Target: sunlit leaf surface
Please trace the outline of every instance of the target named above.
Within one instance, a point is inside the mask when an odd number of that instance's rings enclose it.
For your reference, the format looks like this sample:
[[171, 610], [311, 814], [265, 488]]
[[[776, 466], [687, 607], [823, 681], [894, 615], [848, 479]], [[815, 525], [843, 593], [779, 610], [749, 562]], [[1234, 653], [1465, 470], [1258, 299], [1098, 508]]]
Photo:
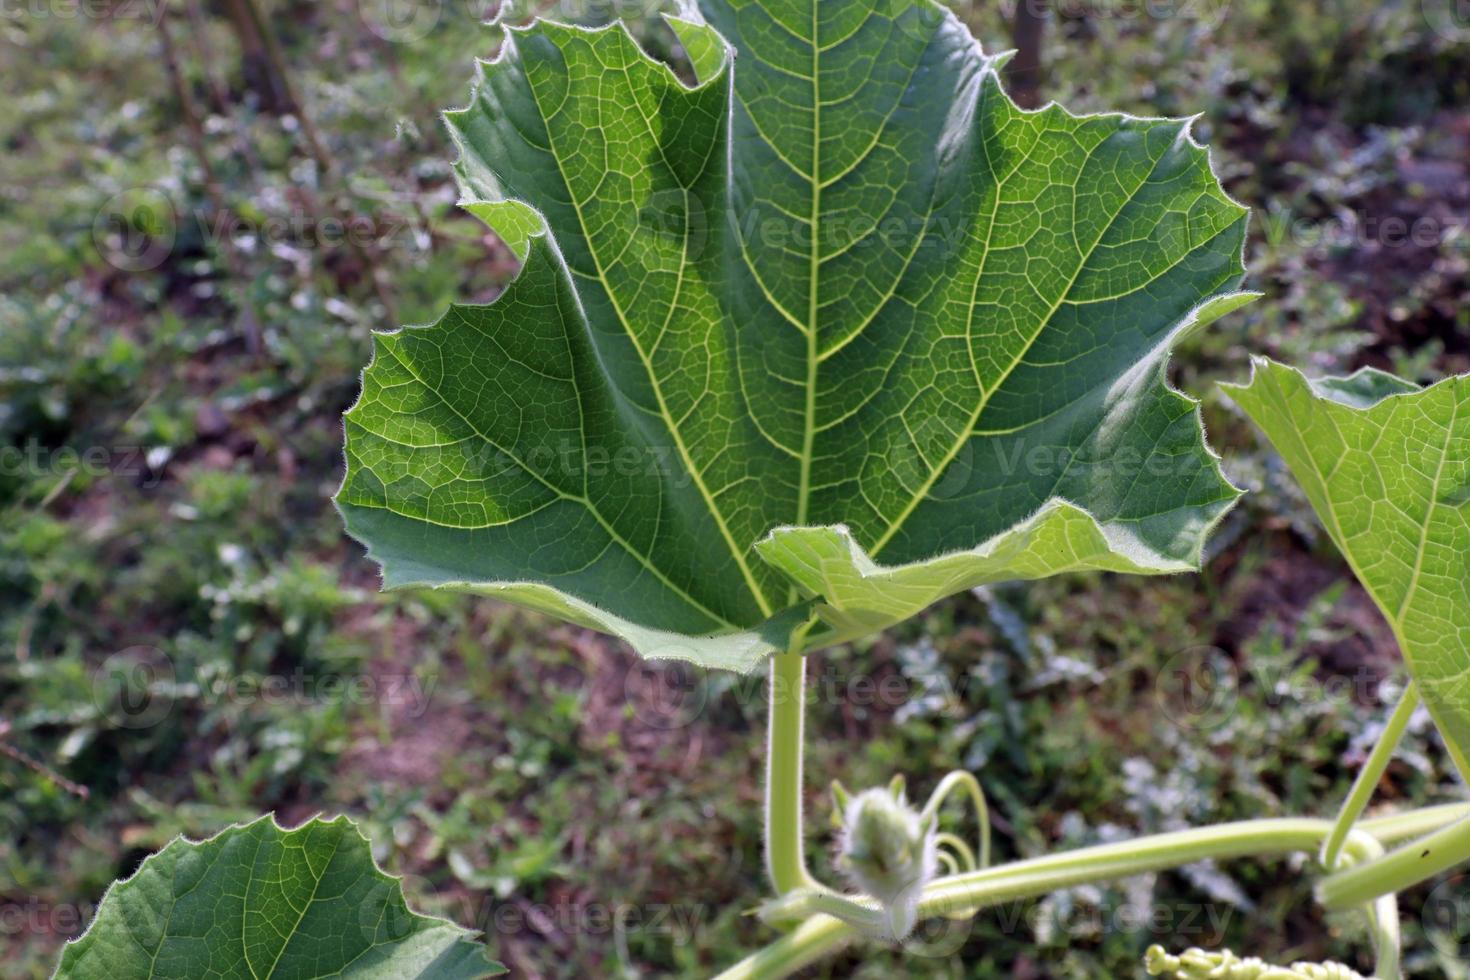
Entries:
[[1423, 389], [1382, 372], [1365, 370], [1346, 378], [1309, 379], [1294, 369], [1261, 359], [1248, 385], [1224, 387], [1265, 433], [1305, 491], [1321, 522], [1393, 629], [1407, 663], [1462, 772], [1470, 777], [1470, 543], [1470, 377], [1453, 378]]
[[415, 914], [405, 905], [400, 883], [375, 867], [368, 842], [344, 816], [331, 821], [313, 820], [291, 831], [280, 828], [267, 816], [198, 843], [179, 838], [145, 861], [134, 876], [111, 887], [86, 934], [63, 949], [57, 980], [303, 980], [332, 977], [360, 980], [474, 980], [506, 972], [488, 960], [468, 931], [442, 919]]
[[700, 79], [692, 88], [645, 55], [621, 26], [592, 31], [541, 22], [511, 34], [499, 60], [481, 64], [470, 105], [449, 115], [467, 205], [525, 258], [522, 273], [493, 305], [452, 307], [435, 325], [380, 335], [359, 402], [346, 417], [348, 472], [338, 498], [351, 531], [384, 567], [385, 582], [497, 594], [624, 637], [646, 655], [742, 669], [795, 642], [811, 647], [880, 629], [968, 586], [1079, 569], [1167, 572], [1194, 568], [1205, 534], [1236, 497], [1204, 443], [1194, 403], [1165, 384], [1168, 350], [1183, 335], [1240, 306], [1245, 211], [1223, 193], [1186, 121], [1020, 111], [1001, 90], [998, 66], [950, 13], [932, 2], [708, 1], [673, 22]]

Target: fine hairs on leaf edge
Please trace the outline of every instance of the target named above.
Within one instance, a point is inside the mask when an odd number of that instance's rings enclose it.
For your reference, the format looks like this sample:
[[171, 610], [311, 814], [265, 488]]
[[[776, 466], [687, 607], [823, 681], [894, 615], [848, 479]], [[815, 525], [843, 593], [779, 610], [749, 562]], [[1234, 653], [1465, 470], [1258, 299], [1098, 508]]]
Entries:
[[[849, 539], [854, 561], [865, 579], [986, 551], [999, 540], [1061, 506], [1070, 506], [1090, 518], [1113, 552], [1131, 561], [1139, 574], [1176, 574], [1199, 569], [1208, 537], [1234, 507], [1244, 491], [1231, 482], [1221, 466], [1222, 458], [1206, 437], [1201, 400], [1178, 389], [1168, 380], [1168, 364], [1174, 347], [1203, 326], [1259, 297], [1261, 293], [1223, 286], [1222, 291], [1197, 303], [1167, 330], [1136, 370], [1156, 370], [1156, 379], [1166, 393], [1189, 406], [1212, 472], [1231, 494], [1193, 539], [1188, 556], [1177, 561], [1107, 533], [1111, 523], [1098, 520], [1086, 506], [1056, 494], [1039, 504], [1031, 514], [973, 546], [953, 548], [907, 562], [881, 564], [871, 558], [843, 523], [772, 526], [746, 548], [760, 555], [763, 547], [789, 532], [829, 530]], [[770, 622], [797, 607], [780, 608], [764, 620], [741, 629], [685, 634], [631, 619], [599, 603], [563, 590], [561, 585], [535, 579], [474, 582], [459, 580], [422, 581], [402, 580], [390, 585], [386, 564], [367, 541], [353, 534], [384, 571], [385, 589], [430, 588], [435, 590], [493, 592], [519, 605], [518, 593], [538, 592], [560, 603], [581, 607], [579, 624], [615, 635], [632, 644], [645, 658], [683, 660], [713, 666], [698, 654], [650, 652], [614, 623], [621, 621], [639, 629], [666, 634], [676, 645], [678, 637], [693, 640], [748, 636], [759, 646], [757, 636]], [[476, 72], [467, 106], [444, 111], [445, 117], [472, 109], [485, 81], [484, 70], [501, 68], [515, 52], [516, 39], [533, 31], [542, 23], [566, 30], [590, 34], [620, 32], [644, 62], [664, 71], [684, 92], [697, 92], [719, 83], [735, 66], [737, 51], [718, 31], [708, 27], [694, 2], [681, 0], [676, 18], [709, 29], [722, 43], [720, 68], [691, 86], [678, 77], [666, 61], [648, 54], [621, 18], [597, 27], [563, 23], [552, 18], [538, 18], [527, 26], [510, 25], [505, 10], [488, 23], [504, 31], [502, 47], [492, 58], [475, 60]], [[1223, 200], [1239, 210], [1248, 230], [1251, 212], [1220, 184], [1210, 147], [1194, 138], [1193, 125], [1203, 114], [1179, 117], [1138, 115], [1115, 111], [1075, 113], [1053, 100], [1034, 110], [1010, 104], [1024, 116], [1056, 111], [1073, 122], [1100, 119], [1180, 124], [1178, 137], [1203, 156]], [[562, 254], [555, 235], [540, 210], [524, 200], [506, 195], [490, 201], [471, 194], [462, 183], [459, 205], [467, 209], [474, 204], [515, 204], [535, 216], [537, 228], [531, 236], [542, 238], [556, 255]], [[966, 33], [985, 64], [984, 72], [993, 75], [1007, 98], [999, 72], [1011, 52], [986, 55], [979, 42], [944, 5], [931, 0], [917, 0], [941, 19], [954, 20]], [[498, 299], [485, 304], [454, 303], [434, 322], [375, 332], [390, 335], [406, 330], [435, 328], [456, 309], [492, 306]], [[754, 671], [779, 648], [772, 646], [755, 656], [718, 666], [744, 673]], [[845, 635], [828, 639], [817, 632], [805, 653], [857, 638]], [[451, 125], [450, 132], [459, 153], [453, 163], [456, 174], [465, 157], [465, 149]], [[805, 600], [819, 611], [828, 601], [819, 594]], [[1243, 234], [1237, 262], [1243, 267], [1248, 236]], [[343, 506], [340, 496], [346, 485], [346, 476], [333, 500], [340, 512]], [[1228, 307], [1203, 320], [1207, 308]], [[1123, 384], [1130, 375], [1124, 374], [1114, 384]]]
[[194, 840], [183, 833], [176, 834], [165, 844], [146, 856], [132, 873], [109, 884], [95, 908], [90, 922], [81, 934], [65, 942], [59, 951], [52, 977], [59, 977], [67, 952], [83, 942], [99, 924], [100, 913], [117, 890], [133, 883], [168, 849], [180, 845], [196, 847], [212, 843], [229, 834], [255, 827], [269, 820], [270, 829], [280, 834], [289, 835], [313, 825], [332, 827], [342, 825], [355, 834], [369, 860], [372, 872], [389, 882], [409, 914], [451, 929], [478, 947], [485, 958], [486, 976], [502, 975], [505, 968], [489, 958], [489, 950], [480, 940], [482, 932], [461, 925], [445, 917], [416, 911], [410, 903], [403, 889], [404, 876], [393, 874], [382, 868], [373, 852], [372, 844], [355, 820], [344, 813], [324, 819], [322, 811], [318, 811], [294, 826], [284, 826], [279, 821], [274, 809], [252, 819], [233, 823], [212, 834]]

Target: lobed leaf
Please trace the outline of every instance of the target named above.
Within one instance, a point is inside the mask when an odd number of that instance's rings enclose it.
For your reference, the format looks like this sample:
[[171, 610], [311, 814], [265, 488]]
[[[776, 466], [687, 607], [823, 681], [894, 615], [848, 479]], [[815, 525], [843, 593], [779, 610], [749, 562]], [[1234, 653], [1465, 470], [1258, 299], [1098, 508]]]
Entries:
[[445, 920], [412, 913], [404, 901], [400, 882], [377, 869], [367, 841], [347, 818], [317, 819], [287, 831], [267, 815], [198, 843], [179, 838], [145, 860], [135, 875], [110, 887], [85, 935], [63, 948], [55, 980], [302, 980], [331, 977], [361, 980], [471, 980], [505, 973], [503, 966], [489, 962], [470, 932]]
[[1470, 778], [1470, 549], [1470, 377], [1451, 378], [1425, 389], [1376, 370], [1363, 370], [1349, 377], [1311, 380], [1295, 369], [1258, 358], [1248, 385], [1224, 385], [1228, 394], [1264, 432], [1303, 489], [1326, 530], [1389, 623], [1418, 686], [1461, 771]]
[[1167, 386], [1164, 365], [1177, 340], [1239, 306], [1246, 211], [1224, 195], [1186, 121], [1020, 110], [1001, 90], [999, 66], [946, 9], [928, 0], [706, 0], [671, 21], [700, 79], [692, 88], [644, 54], [620, 25], [592, 31], [544, 22], [510, 31], [499, 59], [482, 64], [469, 106], [448, 114], [466, 205], [524, 257], [524, 269], [493, 305], [452, 307], [436, 324], [379, 336], [360, 401], [346, 416], [348, 470], [337, 499], [350, 530], [384, 566], [385, 583], [493, 593], [624, 637], [644, 654], [747, 670], [772, 651], [829, 644], [903, 620], [939, 598], [985, 582], [1096, 568], [1156, 574], [1195, 568], [1206, 533], [1237, 498], [1204, 442], [1195, 402]]

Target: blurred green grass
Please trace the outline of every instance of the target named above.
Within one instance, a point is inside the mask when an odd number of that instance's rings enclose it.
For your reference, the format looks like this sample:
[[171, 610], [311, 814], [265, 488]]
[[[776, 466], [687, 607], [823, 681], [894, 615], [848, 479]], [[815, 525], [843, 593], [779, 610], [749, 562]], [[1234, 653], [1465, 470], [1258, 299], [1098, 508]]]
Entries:
[[[365, 821], [385, 863], [427, 907], [484, 929], [501, 958], [527, 977], [705, 975], [770, 937], [746, 912], [763, 892], [759, 825], [763, 700], [759, 679], [645, 671], [613, 643], [520, 611], [446, 595], [378, 595], [375, 571], [345, 537], [328, 499], [340, 475], [340, 413], [352, 401], [373, 328], [429, 321], [452, 297], [489, 299], [514, 270], [507, 252], [456, 210], [438, 109], [464, 101], [474, 57], [493, 54], [498, 32], [478, 27], [475, 3], [430, 4], [435, 21], [395, 21], [381, 2], [267, 5], [289, 72], [333, 166], [324, 174], [296, 117], [273, 110], [249, 72], [222, 6], [170, 7], [167, 21], [221, 197], [237, 221], [231, 247], [210, 234], [219, 220], [144, 4], [103, 4], [92, 17], [39, 3], [0, 21], [0, 139], [5, 149], [0, 245], [0, 709], [5, 745], [87, 789], [84, 799], [17, 758], [0, 757], [0, 964], [6, 977], [41, 977], [109, 882], [176, 833], [201, 835], [266, 809], [290, 819], [343, 810]], [[919, 792], [950, 767], [975, 768], [992, 797], [1003, 858], [1201, 822], [1333, 809], [1386, 710], [1376, 684], [1396, 671], [1392, 642], [1324, 542], [1280, 467], [1210, 387], [1264, 352], [1320, 372], [1373, 363], [1425, 378], [1469, 368], [1470, 32], [1444, 3], [1221, 3], [1059, 5], [1044, 34], [1042, 94], [1075, 109], [1191, 115], [1233, 194], [1256, 209], [1250, 259], [1261, 302], [1191, 342], [1175, 363], [1178, 383], [1205, 399], [1211, 435], [1237, 481], [1257, 491], [1225, 526], [1204, 575], [1145, 581], [1082, 577], [958, 598], [890, 635], [817, 657], [808, 738], [813, 860], [825, 874], [825, 781], [870, 785], [902, 769]], [[1146, 945], [1231, 945], [1243, 954], [1362, 962], [1363, 932], [1351, 918], [1322, 921], [1300, 863], [1195, 868], [989, 912], [959, 934], [928, 936], [930, 956], [850, 955], [816, 971], [821, 976], [1115, 977], [1135, 974]], [[1428, 727], [1416, 726], [1382, 796], [1405, 805], [1460, 793]], [[1413, 976], [1470, 976], [1424, 929], [1419, 894], [1404, 897]], [[1224, 710], [1201, 711], [1170, 683], [1205, 664], [1237, 678]], [[1007, 47], [1009, 7], [977, 4], [961, 11], [988, 47]], [[637, 30], [651, 51], [677, 59], [664, 28], [643, 17]], [[332, 239], [343, 217], [369, 220], [352, 248]], [[1394, 244], [1385, 221], [1425, 230], [1423, 242]], [[124, 240], [168, 247], [119, 254]]]

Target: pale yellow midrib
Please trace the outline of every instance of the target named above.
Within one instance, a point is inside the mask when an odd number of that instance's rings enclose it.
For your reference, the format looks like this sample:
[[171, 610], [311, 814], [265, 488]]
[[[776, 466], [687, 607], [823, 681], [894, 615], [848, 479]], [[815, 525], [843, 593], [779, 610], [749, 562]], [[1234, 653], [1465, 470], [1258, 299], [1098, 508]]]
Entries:
[[[466, 425], [479, 439], [515, 460], [522, 470], [561, 499], [582, 504], [615, 543], [621, 547], [669, 589], [718, 623], [735, 628], [735, 624], [699, 601], [671, 580], [655, 566], [651, 558], [628, 542], [612, 525], [588, 496], [577, 497], [552, 484], [517, 456], [484, 433], [467, 417], [450, 403], [446, 397], [425, 379], [396, 351], [385, 344], [384, 349], [421, 385], [436, 396], [442, 404]], [[398, 513], [388, 508], [382, 508], [392, 513]], [[523, 513], [518, 519], [528, 516]]]
[[1394, 634], [1403, 655], [1411, 661], [1410, 646], [1405, 642], [1400, 621], [1389, 615], [1384, 603], [1378, 597], [1369, 577], [1365, 575], [1355, 556], [1343, 529], [1324, 473], [1307, 445], [1299, 426], [1295, 424], [1295, 416], [1278, 380], [1272, 375], [1270, 382], [1272, 397], [1278, 404], [1283, 417], [1294, 421], [1287, 428], [1303, 459], [1307, 461], [1317, 485], [1322, 504], [1320, 510], [1328, 517], [1323, 523], [1355, 577], [1374, 600]]
[[818, 0], [811, 0], [811, 74], [813, 109], [811, 147], [812, 155], [810, 185], [812, 189], [809, 226], [810, 234], [808, 300], [806, 339], [807, 363], [803, 441], [800, 457], [800, 475], [797, 505], [796, 526], [806, 525], [810, 493], [811, 464], [814, 450], [815, 430], [816, 390], [820, 366], [817, 317], [819, 308], [820, 236], [817, 229], [820, 216], [822, 186], [820, 172], [821, 124], [819, 14]]
[[[270, 967], [266, 977], [274, 976], [277, 967], [285, 951], [315, 899], [326, 870], [335, 856], [342, 842], [339, 835], [333, 842], [332, 851], [322, 866], [322, 873], [314, 876], [313, 888], [302, 908], [298, 912], [297, 919], [287, 934]], [[311, 862], [306, 862], [309, 870]], [[254, 970], [252, 965], [252, 975]]]
[[[1156, 159], [1142, 179], [1127, 195], [1117, 211], [1113, 214], [1085, 253], [1081, 255], [1077, 268], [1037, 326], [1031, 337], [1022, 345], [1016, 356], [992, 386], [983, 392], [960, 437], [953, 444], [900, 513], [891, 521], [887, 529], [870, 550], [869, 555], [875, 559], [902, 527], [912, 513], [927, 497], [928, 493], [973, 435], [975, 427], [995, 393], [1002, 387], [1047, 327], [1075, 285], [1095, 251], [1120, 216], [1151, 177], [1158, 164]], [[999, 212], [1001, 188], [1025, 164], [1024, 160], [997, 184], [995, 212]], [[994, 231], [993, 221], [987, 230], [986, 255], [989, 250], [989, 239]], [[1034, 143], [1026, 159], [1035, 148]]]
[[1416, 556], [1416, 560], [1409, 585], [1397, 614], [1398, 622], [1402, 625], [1413, 597], [1417, 590], [1429, 539], [1430, 526], [1437, 506], [1445, 467], [1449, 455], [1450, 445], [1454, 438], [1459, 408], [1459, 400], [1452, 398], [1451, 409], [1451, 417], [1446, 428], [1445, 444], [1441, 452], [1434, 479], [1432, 483]]
[[[773, 610], [746, 561], [743, 551], [736, 542], [686, 446], [669, 410], [652, 364], [637, 337], [614, 291], [606, 286], [605, 291], [623, 329], [643, 365], [661, 415], [684, 465], [705, 503], [758, 605], [765, 616], [772, 616]], [[609, 282], [597, 251], [593, 246], [589, 228], [582, 209], [582, 204], [563, 177], [568, 193], [568, 198], [576, 214], [600, 281], [605, 284]], [[556, 147], [556, 138], [543, 111], [542, 118], [546, 125], [549, 148], [553, 157], [559, 163], [563, 159]], [[528, 86], [540, 112], [541, 104], [534, 85], [527, 76]], [[687, 235], [684, 246], [687, 250]]]

